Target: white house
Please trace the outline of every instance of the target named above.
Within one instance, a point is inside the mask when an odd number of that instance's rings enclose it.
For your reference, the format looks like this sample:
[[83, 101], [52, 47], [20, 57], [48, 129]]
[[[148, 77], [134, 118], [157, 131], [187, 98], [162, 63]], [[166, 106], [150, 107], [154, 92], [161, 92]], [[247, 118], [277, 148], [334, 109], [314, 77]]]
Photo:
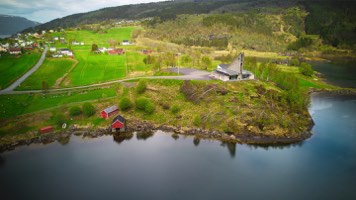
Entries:
[[60, 54], [56, 53], [58, 54], [53, 54], [52, 57], [55, 58], [62, 58], [63, 56], [64, 55]]
[[59, 40], [59, 37], [54, 37], [54, 40], [57, 41]]
[[56, 51], [56, 47], [50, 47], [49, 51], [50, 49], [50, 52], [55, 52]]
[[123, 40], [122, 45], [127, 46], [127, 45], [131, 45], [130, 41], [128, 40]]
[[218, 65], [216, 70], [212, 73], [212, 76], [223, 81], [230, 81], [239, 80], [250, 79], [254, 79], [254, 75], [253, 73], [246, 70], [243, 70], [244, 57], [244, 53], [240, 53], [238, 57], [230, 64], [220, 64]]
[[59, 52], [60, 54], [65, 55], [71, 57], [73, 56], [73, 52], [68, 49], [60, 49]]
[[105, 53], [108, 49], [105, 47], [101, 47], [103, 48], [99, 48], [98, 51], [102, 52], [100, 53]]

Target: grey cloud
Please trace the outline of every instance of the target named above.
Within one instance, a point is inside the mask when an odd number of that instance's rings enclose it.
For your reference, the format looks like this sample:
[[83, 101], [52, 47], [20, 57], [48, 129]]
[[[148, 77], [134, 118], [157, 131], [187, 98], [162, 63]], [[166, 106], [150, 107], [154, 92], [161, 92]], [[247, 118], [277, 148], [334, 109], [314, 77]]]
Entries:
[[61, 0], [57, 1], [49, 0], [0, 0], [0, 14], [4, 14], [20, 16], [28, 18], [28, 19], [44, 23], [45, 22], [52, 20], [56, 18], [60, 18], [72, 14], [86, 12], [96, 10], [101, 8], [108, 7], [130, 4], [156, 2], [163, 0], [130, 0], [132, 1], [124, 0]]

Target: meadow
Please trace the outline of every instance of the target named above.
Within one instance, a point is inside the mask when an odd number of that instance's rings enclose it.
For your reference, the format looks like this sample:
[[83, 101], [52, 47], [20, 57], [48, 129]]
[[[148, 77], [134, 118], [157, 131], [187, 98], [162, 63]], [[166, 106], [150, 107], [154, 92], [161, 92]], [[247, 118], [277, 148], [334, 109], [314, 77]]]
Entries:
[[0, 95], [0, 119], [6, 119], [17, 116], [38, 111], [56, 107], [65, 106], [72, 103], [81, 103], [85, 101], [93, 101], [112, 97], [116, 96], [115, 86], [110, 87], [112, 88], [107, 88], [94, 90], [84, 91], [71, 92], [58, 94], [34, 94], [12, 95]]
[[36, 64], [39, 59], [41, 55], [39, 52], [33, 52], [29, 53], [26, 53], [17, 57], [18, 56], [8, 55], [2, 55], [0, 58], [0, 72], [1, 76], [0, 83], [0, 89], [4, 89], [17, 79], [24, 74]]
[[42, 86], [42, 82], [44, 81], [48, 84], [48, 88], [53, 88], [60, 80], [65, 74], [69, 72], [69, 71], [76, 62], [72, 59], [67, 59], [63, 58], [59, 59], [51, 58], [46, 58], [44, 62], [40, 68], [23, 82], [16, 90], [24, 90], [43, 89]]
[[[109, 48], [110, 46], [109, 40], [116, 40], [119, 44], [123, 40], [131, 40], [132, 31], [137, 27], [125, 27], [123, 28], [116, 28], [108, 29], [106, 33], [99, 34], [88, 30], [83, 30], [67, 31], [64, 33], [53, 33], [53, 36], [61, 36], [65, 37], [67, 41], [76, 41], [86, 43], [83, 46], [65, 45], [57, 43], [55, 46], [58, 48], [67, 47], [69, 46], [73, 51], [78, 63], [75, 68], [71, 71], [61, 85], [63, 87], [69, 87], [94, 84], [118, 79], [130, 76], [130, 77], [135, 76], [144, 75], [151, 70], [151, 66], [143, 64], [144, 55], [136, 50], [140, 49], [135, 45], [127, 46], [123, 46], [117, 45], [117, 48], [125, 48], [126, 53], [122, 55], [95, 54], [91, 52], [91, 44], [97, 44], [99, 48], [104, 47]], [[64, 71], [56, 73], [65, 73]]]

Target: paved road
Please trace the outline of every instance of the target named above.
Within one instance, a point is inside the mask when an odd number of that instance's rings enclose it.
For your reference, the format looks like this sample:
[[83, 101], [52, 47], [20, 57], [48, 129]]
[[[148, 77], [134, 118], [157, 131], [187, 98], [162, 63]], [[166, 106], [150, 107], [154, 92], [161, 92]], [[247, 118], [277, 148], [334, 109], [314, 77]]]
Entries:
[[[46, 91], [47, 92], [63, 92], [80, 89], [85, 89], [89, 88], [102, 87], [116, 83], [118, 83], [131, 80], [142, 79], [165, 79], [186, 80], [208, 80], [212, 79], [209, 76], [210, 73], [205, 71], [193, 69], [183, 68], [181, 68], [179, 72], [186, 75], [178, 76], [153, 76], [139, 77], [123, 79], [101, 83], [83, 86], [72, 87], [70, 88], [51, 89]], [[40, 90], [33, 90], [19, 91], [9, 90], [1, 93], [0, 94], [24, 94], [37, 93], [41, 93], [45, 91]], [[176, 70], [173, 68], [169, 70], [171, 71]]]
[[44, 52], [43, 52], [41, 57], [37, 63], [37, 64], [21, 77], [18, 79], [8, 87], [2, 90], [0, 90], [0, 94], [9, 94], [15, 91], [13, 90], [17, 87], [24, 81], [39, 68], [42, 64], [45, 58], [46, 54], [48, 50], [48, 48], [46, 45], [45, 48]]

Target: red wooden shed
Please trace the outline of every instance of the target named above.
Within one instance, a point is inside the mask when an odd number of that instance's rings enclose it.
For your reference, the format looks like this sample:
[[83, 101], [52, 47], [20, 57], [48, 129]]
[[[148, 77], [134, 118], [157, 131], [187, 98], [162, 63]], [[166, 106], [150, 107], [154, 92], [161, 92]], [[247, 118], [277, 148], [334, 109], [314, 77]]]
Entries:
[[120, 115], [119, 115], [117, 116], [113, 119], [113, 120], [111, 124], [112, 131], [114, 132], [121, 131], [119, 132], [125, 131], [126, 125], [126, 119], [124, 118]]
[[100, 112], [102, 118], [107, 119], [112, 115], [116, 113], [118, 111], [118, 107], [115, 105], [110, 107], [109, 107]]
[[107, 51], [109, 55], [120, 55], [125, 53], [124, 49], [111, 49], [113, 50], [109, 50]]
[[48, 133], [53, 131], [54, 130], [53, 126], [46, 126], [48, 127], [44, 127], [39, 130], [41, 134], [42, 133]]

